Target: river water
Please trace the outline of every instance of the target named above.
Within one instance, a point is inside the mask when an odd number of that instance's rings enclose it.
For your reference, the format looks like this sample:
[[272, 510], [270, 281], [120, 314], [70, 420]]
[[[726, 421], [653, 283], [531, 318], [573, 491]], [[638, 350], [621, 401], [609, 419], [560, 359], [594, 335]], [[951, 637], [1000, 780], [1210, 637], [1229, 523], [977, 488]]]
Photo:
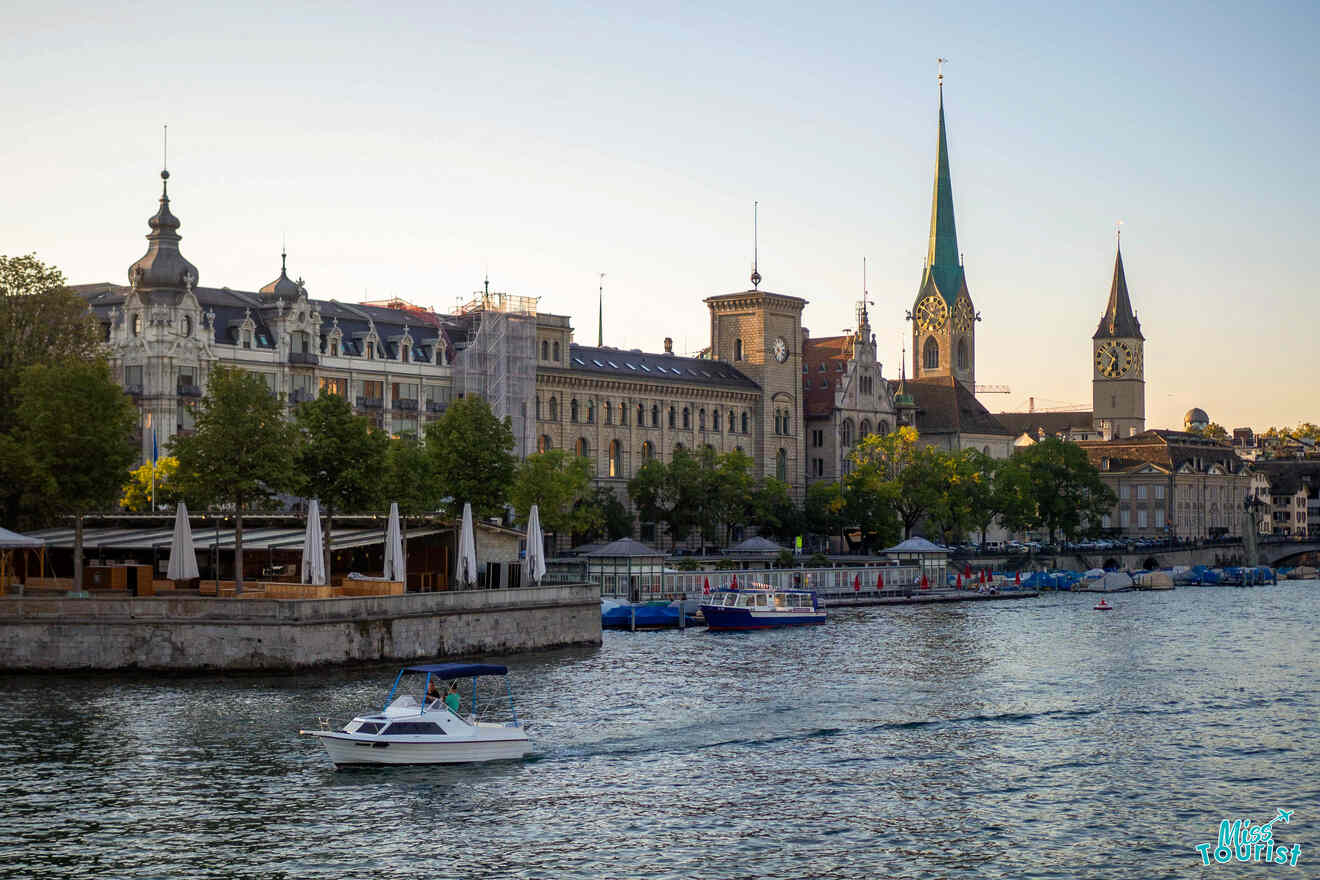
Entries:
[[1060, 593], [1034, 599], [950, 606], [837, 609], [824, 627], [761, 633], [606, 632], [601, 648], [505, 657], [536, 750], [524, 762], [432, 768], [332, 769], [316, 741], [296, 735], [323, 714], [342, 719], [379, 704], [396, 671], [382, 665], [274, 676], [10, 675], [0, 700], [0, 877], [428, 877], [867, 878], [873, 877], [1112, 878], [1266, 875], [1261, 866], [1202, 864], [1195, 845], [1215, 841], [1223, 817], [1267, 821], [1280, 808], [1298, 811], [1274, 829], [1276, 842], [1303, 845], [1297, 868], [1274, 869], [1290, 877], [1320, 877], [1320, 748], [1317, 655], [1320, 626], [1320, 583], [1292, 581], [1255, 589], [1201, 588], [1114, 596], [1109, 614], [1091, 611], [1095, 596]]

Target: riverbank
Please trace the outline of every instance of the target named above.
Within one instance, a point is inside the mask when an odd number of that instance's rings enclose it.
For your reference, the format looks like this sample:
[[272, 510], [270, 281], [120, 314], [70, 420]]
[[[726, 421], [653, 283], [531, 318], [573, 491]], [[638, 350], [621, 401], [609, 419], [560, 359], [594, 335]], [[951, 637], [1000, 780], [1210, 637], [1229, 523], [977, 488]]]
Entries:
[[0, 671], [35, 671], [143, 669], [179, 672], [284, 670], [375, 661], [522, 652], [574, 645], [598, 645], [601, 641], [599, 594], [591, 585], [554, 585], [519, 589], [455, 591], [384, 596], [294, 600], [185, 597], [0, 598]]

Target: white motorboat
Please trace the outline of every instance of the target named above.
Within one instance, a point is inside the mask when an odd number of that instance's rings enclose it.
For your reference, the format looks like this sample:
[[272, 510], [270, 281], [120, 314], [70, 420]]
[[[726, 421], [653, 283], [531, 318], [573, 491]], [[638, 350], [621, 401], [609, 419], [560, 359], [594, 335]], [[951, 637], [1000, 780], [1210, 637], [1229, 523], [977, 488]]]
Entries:
[[[399, 672], [380, 713], [359, 715], [338, 731], [324, 721], [320, 730], [301, 730], [300, 734], [318, 737], [335, 767], [358, 764], [424, 764], [480, 762], [523, 758], [532, 748], [523, 724], [518, 720], [507, 682], [507, 667], [487, 664], [444, 663], [405, 667]], [[490, 676], [504, 677], [510, 718], [506, 720], [492, 720], [491, 704], [482, 707], [478, 702], [478, 679]], [[467, 712], [462, 715], [450, 708], [432, 682], [448, 682], [471, 678]], [[402, 693], [399, 685], [407, 683], [420, 682], [419, 693]]]

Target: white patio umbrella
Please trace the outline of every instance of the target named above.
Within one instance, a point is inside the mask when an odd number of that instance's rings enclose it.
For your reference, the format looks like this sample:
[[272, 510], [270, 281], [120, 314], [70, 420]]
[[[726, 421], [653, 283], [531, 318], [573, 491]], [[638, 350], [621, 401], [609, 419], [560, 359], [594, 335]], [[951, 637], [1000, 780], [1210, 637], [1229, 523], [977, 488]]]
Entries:
[[190, 525], [186, 506], [182, 501], [177, 506], [176, 515], [167, 570], [167, 579], [178, 581], [199, 578], [199, 573]]
[[403, 548], [399, 514], [397, 503], [391, 503], [385, 537], [384, 568], [384, 579], [391, 581], [402, 581], [406, 583], [406, 564]]
[[324, 566], [324, 552], [318, 500], [314, 499], [309, 502], [306, 528], [302, 552], [301, 571], [300, 582], [307, 584], [327, 584]]
[[455, 582], [459, 585], [471, 585], [476, 581], [477, 565], [471, 507], [469, 503], [465, 502], [462, 515], [462, 520], [457, 551]]
[[532, 504], [529, 514], [526, 537], [527, 548], [522, 567], [522, 576], [524, 584], [537, 584], [546, 573], [546, 564], [544, 550], [544, 541], [540, 522], [538, 505]]

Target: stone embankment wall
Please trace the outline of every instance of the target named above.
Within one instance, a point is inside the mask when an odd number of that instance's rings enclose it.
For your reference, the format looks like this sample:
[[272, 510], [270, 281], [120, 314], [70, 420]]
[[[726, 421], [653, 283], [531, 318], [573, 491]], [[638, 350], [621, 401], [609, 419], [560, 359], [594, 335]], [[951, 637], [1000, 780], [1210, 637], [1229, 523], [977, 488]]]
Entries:
[[288, 600], [181, 597], [143, 598], [0, 598], [0, 670], [81, 670], [142, 669], [180, 671], [229, 670], [277, 670], [366, 661], [422, 659], [504, 653], [601, 642], [599, 590], [591, 585], [557, 585], [503, 590], [452, 591], [357, 598]]

